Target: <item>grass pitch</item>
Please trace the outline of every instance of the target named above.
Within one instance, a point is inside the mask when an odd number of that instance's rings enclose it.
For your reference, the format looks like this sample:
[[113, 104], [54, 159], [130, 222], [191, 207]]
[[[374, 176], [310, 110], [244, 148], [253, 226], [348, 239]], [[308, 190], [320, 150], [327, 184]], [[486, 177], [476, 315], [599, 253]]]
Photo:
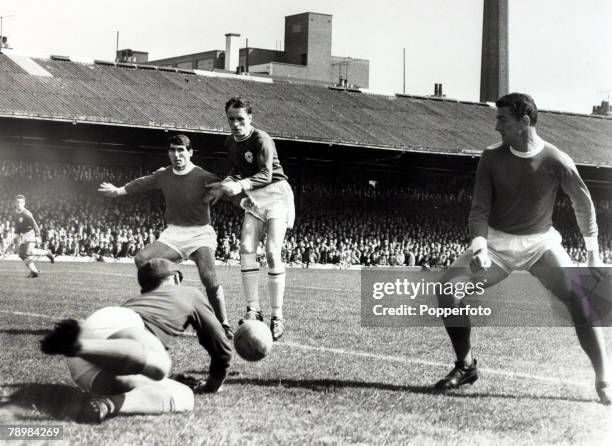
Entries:
[[[285, 337], [273, 347], [271, 356], [255, 364], [235, 358], [223, 392], [215, 395], [197, 395], [193, 413], [156, 416], [117, 417], [97, 426], [73, 422], [84, 395], [72, 384], [64, 360], [40, 354], [37, 343], [57, 319], [69, 317], [83, 318], [100, 307], [118, 304], [138, 291], [133, 264], [40, 264], [41, 278], [28, 280], [21, 262], [0, 261], [0, 425], [62, 424], [65, 440], [50, 444], [159, 444], [170, 445], [215, 444], [555, 444], [612, 444], [612, 411], [598, 404], [590, 364], [578, 345], [572, 328], [475, 328], [473, 336], [474, 351], [481, 367], [481, 377], [475, 385], [443, 396], [430, 392], [431, 385], [449, 371], [454, 357], [443, 327], [401, 329], [365, 328], [360, 326], [360, 279], [358, 271], [288, 269], [285, 314], [287, 321]], [[193, 337], [185, 336], [170, 353], [174, 361], [173, 370], [206, 377], [209, 357]], [[228, 309], [234, 324], [243, 313], [239, 268], [219, 267], [218, 272], [226, 290]], [[529, 303], [540, 286], [526, 274], [522, 290], [491, 292], [491, 297]], [[185, 284], [201, 288], [194, 266], [184, 266]], [[267, 296], [265, 275], [261, 273], [261, 296]], [[612, 344], [612, 329], [606, 329], [608, 345]]]

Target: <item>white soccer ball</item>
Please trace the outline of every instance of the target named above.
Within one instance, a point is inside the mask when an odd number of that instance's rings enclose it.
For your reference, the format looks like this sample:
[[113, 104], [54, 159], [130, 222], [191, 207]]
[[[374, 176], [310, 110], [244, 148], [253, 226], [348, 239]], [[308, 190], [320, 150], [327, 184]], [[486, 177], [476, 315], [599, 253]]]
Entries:
[[239, 356], [248, 361], [259, 361], [268, 355], [271, 350], [273, 341], [271, 332], [268, 326], [261, 321], [253, 320], [247, 320], [240, 325], [234, 336], [234, 343], [235, 349]]

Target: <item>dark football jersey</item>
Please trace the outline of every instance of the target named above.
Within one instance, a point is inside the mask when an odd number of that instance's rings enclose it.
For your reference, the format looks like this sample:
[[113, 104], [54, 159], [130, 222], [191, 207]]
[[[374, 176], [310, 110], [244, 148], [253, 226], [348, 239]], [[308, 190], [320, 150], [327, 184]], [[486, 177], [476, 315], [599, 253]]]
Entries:
[[164, 346], [168, 349], [176, 342], [176, 338], [183, 333], [188, 326], [192, 327], [196, 333], [200, 343], [211, 356], [210, 374], [221, 379], [226, 376], [232, 355], [232, 348], [220, 323], [215, 316], [214, 312], [207, 298], [195, 288], [170, 285], [163, 285], [155, 290], [129, 299], [122, 306], [131, 309], [140, 315], [147, 329], [160, 339]]
[[161, 189], [165, 199], [166, 205], [165, 217], [166, 223], [181, 226], [201, 226], [210, 224], [210, 204], [203, 202], [207, 192], [207, 185], [220, 180], [217, 176], [197, 166], [185, 175], [178, 175], [173, 172], [172, 167], [168, 166], [164, 170], [159, 170], [150, 175], [133, 180], [125, 185], [125, 189], [128, 194], [136, 194], [155, 189]]
[[[279, 160], [274, 141], [268, 134], [263, 131], [254, 128], [253, 131], [249, 137], [244, 140], [236, 141], [233, 135], [228, 136], [225, 141], [225, 147], [228, 152], [230, 161], [232, 168], [230, 175], [236, 179], [241, 180], [248, 179], [254, 189], [264, 187], [269, 184], [287, 179]], [[271, 171], [267, 166], [267, 162], [271, 159]]]
[[15, 230], [16, 234], [23, 234], [33, 230], [36, 236], [40, 236], [40, 232], [38, 226], [31, 213], [31, 212], [25, 209], [21, 212], [15, 211], [13, 215]]
[[469, 226], [471, 237], [481, 236], [486, 238], [488, 227], [511, 234], [522, 235], [545, 233], [552, 225], [552, 216], [557, 192], [560, 188], [568, 195], [572, 202], [578, 225], [583, 236], [597, 236], [598, 231], [593, 204], [589, 192], [570, 157], [551, 144], [543, 142], [540, 151], [533, 155], [523, 155], [514, 153], [508, 145], [501, 144], [494, 146], [483, 152], [477, 169], [473, 200], [469, 218]]

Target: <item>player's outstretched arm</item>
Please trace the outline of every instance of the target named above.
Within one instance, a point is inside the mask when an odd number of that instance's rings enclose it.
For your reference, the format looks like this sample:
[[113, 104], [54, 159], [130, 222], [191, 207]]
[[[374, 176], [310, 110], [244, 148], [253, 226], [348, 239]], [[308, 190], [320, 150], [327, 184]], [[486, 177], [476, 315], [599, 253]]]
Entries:
[[35, 219], [30, 215], [31, 222], [31, 226], [33, 227], [35, 233], [35, 237], [36, 245], [40, 247], [42, 245], [42, 241], [41, 232], [39, 227]]
[[242, 207], [241, 202], [244, 198], [244, 190], [240, 182], [230, 177], [226, 177], [223, 181], [211, 183], [207, 185], [208, 191], [205, 201], [212, 205], [216, 204], [219, 199], [230, 201], [237, 206]]
[[232, 179], [228, 177], [222, 181], [209, 184], [208, 186], [213, 190], [217, 190], [222, 192], [226, 196], [231, 197], [240, 194], [244, 189], [242, 184], [238, 181]]
[[119, 188], [110, 183], [103, 182], [99, 187], [97, 191], [108, 197], [114, 197], [123, 195], [127, 194], [124, 187]]

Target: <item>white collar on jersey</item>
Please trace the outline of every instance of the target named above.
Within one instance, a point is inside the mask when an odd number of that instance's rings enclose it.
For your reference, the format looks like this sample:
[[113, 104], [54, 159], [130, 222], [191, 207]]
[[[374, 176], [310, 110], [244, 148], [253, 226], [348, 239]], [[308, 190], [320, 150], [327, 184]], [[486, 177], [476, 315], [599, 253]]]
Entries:
[[182, 171], [178, 171], [173, 168], [173, 173], [177, 175], [185, 175], [189, 173], [193, 170], [195, 166], [194, 164], [190, 162], [186, 168], [186, 169]]
[[523, 152], [516, 150], [511, 146], [510, 147], [510, 151], [516, 156], [522, 158], [529, 158], [533, 157], [537, 155], [543, 150], [545, 143], [542, 139], [538, 137], [538, 138], [533, 149], [527, 152]]
[[235, 141], [237, 142], [241, 142], [246, 140], [249, 138], [250, 138], [254, 131], [254, 129], [255, 128], [251, 127], [251, 132], [250, 130], [249, 134], [244, 137], [240, 138], [238, 138], [235, 136], [233, 136]]

